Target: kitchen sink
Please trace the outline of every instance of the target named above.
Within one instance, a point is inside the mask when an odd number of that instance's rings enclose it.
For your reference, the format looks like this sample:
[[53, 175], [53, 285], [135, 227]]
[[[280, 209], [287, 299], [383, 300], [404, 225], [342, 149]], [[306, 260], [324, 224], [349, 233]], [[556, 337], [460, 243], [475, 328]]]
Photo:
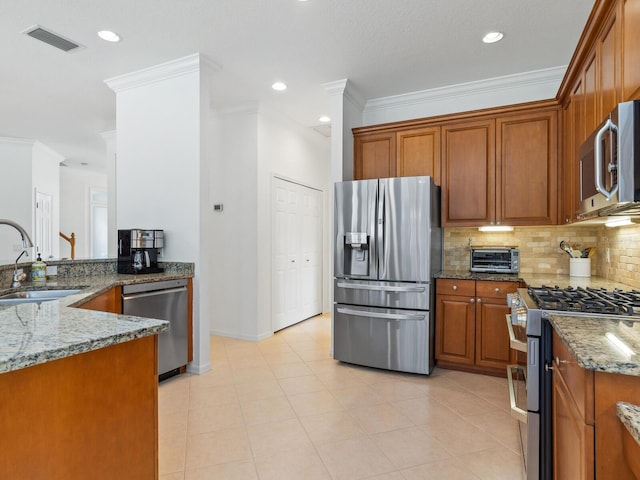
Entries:
[[59, 299], [75, 293], [79, 293], [82, 289], [52, 289], [48, 290], [30, 290], [11, 293], [0, 296], [0, 305], [7, 304], [12, 304], [51, 301]]

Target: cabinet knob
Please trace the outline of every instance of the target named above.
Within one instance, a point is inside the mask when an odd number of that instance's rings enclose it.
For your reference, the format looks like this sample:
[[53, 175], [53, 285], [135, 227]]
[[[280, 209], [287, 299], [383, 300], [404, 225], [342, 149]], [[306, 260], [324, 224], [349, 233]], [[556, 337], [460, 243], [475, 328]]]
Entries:
[[452, 288], [454, 291], [458, 290], [458, 286], [457, 285], [453, 285]]
[[475, 303], [475, 298], [471, 298], [470, 301], [470, 303]]
[[477, 298], [477, 302], [479, 303], [483, 300], [481, 298]]
[[493, 290], [497, 293], [501, 292], [500, 291], [500, 288], [497, 287]]
[[566, 364], [567, 362], [567, 360], [560, 360], [559, 357], [556, 356], [555, 358], [555, 362], [558, 366], [562, 364]]

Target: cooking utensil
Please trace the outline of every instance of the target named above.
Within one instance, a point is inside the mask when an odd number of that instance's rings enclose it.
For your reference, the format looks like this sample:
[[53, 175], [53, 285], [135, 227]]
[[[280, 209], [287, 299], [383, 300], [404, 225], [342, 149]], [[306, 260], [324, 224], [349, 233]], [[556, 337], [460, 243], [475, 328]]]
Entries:
[[575, 258], [576, 258], [573, 251], [572, 247], [565, 241], [564, 240], [560, 242], [560, 248], [567, 253], [570, 257]]

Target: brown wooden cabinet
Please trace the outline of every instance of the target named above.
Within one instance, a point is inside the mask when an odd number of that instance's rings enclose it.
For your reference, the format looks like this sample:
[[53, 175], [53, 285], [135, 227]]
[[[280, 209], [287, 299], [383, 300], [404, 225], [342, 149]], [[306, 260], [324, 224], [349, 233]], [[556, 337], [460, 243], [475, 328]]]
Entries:
[[393, 177], [396, 177], [396, 135], [394, 131], [390, 132], [387, 131], [379, 133], [369, 133], [354, 136], [354, 179], [358, 180]]
[[594, 426], [593, 372], [587, 371], [579, 367], [558, 335], [554, 331], [553, 342], [553, 355], [561, 362], [554, 362], [553, 383], [552, 391], [553, 419], [554, 478], [563, 478], [581, 480], [594, 479], [594, 444], [595, 440]]
[[557, 108], [534, 110], [514, 115], [500, 116], [483, 120], [442, 126], [442, 226], [523, 225], [548, 225], [557, 223], [558, 204], [557, 191], [558, 125]]
[[440, 128], [436, 126], [423, 126], [425, 127], [391, 129], [382, 131], [354, 133], [354, 179], [358, 180], [378, 178], [427, 175], [432, 176], [435, 184], [440, 185]]
[[640, 99], [640, 63], [638, 60], [638, 55], [640, 51], [640, 22], [640, 2], [636, 0], [620, 0], [621, 18], [622, 28], [621, 26], [622, 50], [622, 96], [623, 100]]
[[554, 108], [545, 110], [528, 112], [523, 114], [501, 117], [496, 120], [496, 209], [495, 222], [507, 225], [557, 225], [558, 201], [557, 187], [558, 153], [558, 110]]
[[624, 433], [626, 429], [616, 415], [616, 403], [622, 401], [640, 405], [640, 377], [636, 376], [586, 370], [578, 365], [577, 361], [557, 333], [553, 332], [553, 422], [554, 478], [613, 480], [632, 480], [636, 478], [624, 456]]
[[405, 176], [429, 176], [433, 177], [434, 183], [440, 186], [440, 127], [436, 126], [424, 127], [398, 131], [396, 135], [396, 175], [400, 177]]
[[0, 374], [0, 434], [4, 440], [0, 457], [0, 479], [84, 479], [107, 480], [116, 478], [125, 479], [158, 479], [158, 405], [157, 336], [153, 335], [9, 372]]
[[122, 291], [120, 286], [116, 286], [96, 296], [84, 303], [77, 306], [80, 308], [101, 311], [112, 313], [121, 314], [122, 312], [122, 304], [121, 293]]
[[442, 127], [442, 179], [441, 184], [442, 226], [469, 226], [495, 223], [495, 189], [496, 183], [495, 152], [495, 122], [492, 118], [484, 120], [459, 123]]
[[435, 342], [435, 357], [439, 367], [456, 369], [506, 376], [506, 366], [515, 361], [512, 351], [509, 346], [509, 340], [505, 317], [509, 310], [506, 303], [506, 294], [517, 290], [518, 282], [481, 281], [472, 280], [438, 279], [436, 283]]

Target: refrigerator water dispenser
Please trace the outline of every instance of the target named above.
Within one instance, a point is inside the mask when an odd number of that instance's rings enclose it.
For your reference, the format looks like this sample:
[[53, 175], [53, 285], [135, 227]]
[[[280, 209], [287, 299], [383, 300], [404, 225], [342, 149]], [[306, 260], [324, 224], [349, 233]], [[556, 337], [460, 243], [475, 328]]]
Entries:
[[359, 275], [369, 275], [369, 238], [366, 232], [349, 232], [345, 234], [344, 263], [344, 272], [346, 276]]

